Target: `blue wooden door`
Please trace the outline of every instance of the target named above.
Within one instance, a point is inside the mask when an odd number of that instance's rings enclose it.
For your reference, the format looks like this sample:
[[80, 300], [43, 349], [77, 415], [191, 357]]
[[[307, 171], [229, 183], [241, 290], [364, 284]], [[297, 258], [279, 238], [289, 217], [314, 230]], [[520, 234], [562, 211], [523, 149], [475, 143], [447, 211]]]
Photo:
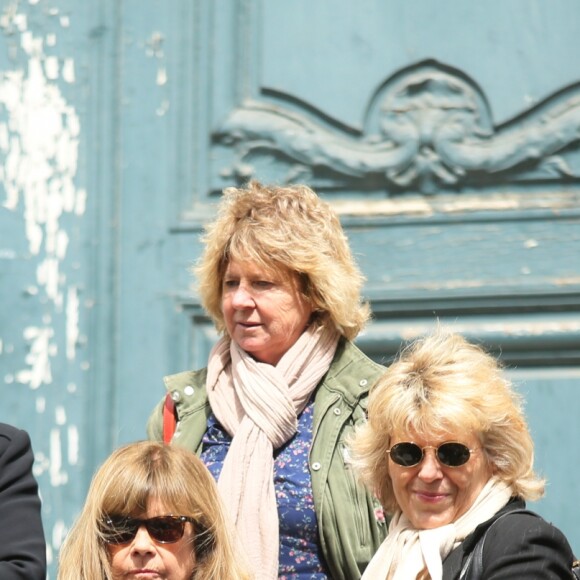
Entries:
[[491, 0], [483, 4], [453, 0], [310, 1], [140, 0], [33, 0], [27, 3], [5, 1], [0, 14], [0, 192], [0, 419], [26, 427], [33, 436], [53, 577], [58, 546], [81, 504], [94, 468], [119, 443], [144, 437], [145, 419], [162, 392], [161, 375], [204, 364], [215, 335], [190, 286], [189, 267], [199, 255], [201, 228], [212, 216], [222, 188], [256, 177], [263, 181], [306, 182], [337, 208], [368, 281], [365, 290], [376, 317], [358, 343], [375, 358], [388, 362], [403, 341], [431, 328], [439, 319], [499, 353], [528, 401], [527, 410], [537, 446], [537, 467], [549, 480], [547, 497], [536, 508], [566, 531], [578, 552], [580, 540], [573, 509], [580, 499], [574, 480], [580, 475], [579, 424], [580, 332], [580, 70], [574, 57], [579, 47], [580, 7], [575, 0]]

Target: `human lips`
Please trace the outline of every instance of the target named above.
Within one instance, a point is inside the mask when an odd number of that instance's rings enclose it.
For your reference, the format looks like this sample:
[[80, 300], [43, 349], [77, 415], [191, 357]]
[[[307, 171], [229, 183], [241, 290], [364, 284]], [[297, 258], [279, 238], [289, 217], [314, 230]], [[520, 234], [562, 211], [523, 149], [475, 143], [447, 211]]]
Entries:
[[418, 490], [414, 490], [414, 495], [421, 501], [429, 503], [436, 503], [445, 500], [449, 495], [448, 493], [441, 491]]
[[262, 325], [258, 322], [242, 321], [236, 321], [235, 324], [243, 328], [254, 328]]

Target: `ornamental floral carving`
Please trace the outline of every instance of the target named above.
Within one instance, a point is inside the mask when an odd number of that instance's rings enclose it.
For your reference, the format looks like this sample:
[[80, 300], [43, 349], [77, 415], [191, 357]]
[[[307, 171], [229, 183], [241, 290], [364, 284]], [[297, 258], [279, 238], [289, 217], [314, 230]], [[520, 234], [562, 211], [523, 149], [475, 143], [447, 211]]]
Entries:
[[359, 132], [348, 131], [296, 106], [291, 109], [271, 102], [248, 101], [231, 112], [215, 135], [216, 141], [233, 149], [234, 163], [223, 172], [242, 178], [250, 177], [260, 156], [270, 156], [285, 168], [285, 181], [325, 176], [326, 181], [337, 187], [369, 180], [388, 191], [420, 190], [427, 193], [442, 188], [459, 189], [465, 185], [506, 183], [524, 180], [568, 180], [577, 178], [578, 156], [573, 154], [580, 139], [580, 83], [562, 90], [502, 126], [494, 126], [490, 109], [480, 88], [464, 74], [433, 61], [427, 61], [400, 71], [381, 85], [369, 101], [363, 128]]

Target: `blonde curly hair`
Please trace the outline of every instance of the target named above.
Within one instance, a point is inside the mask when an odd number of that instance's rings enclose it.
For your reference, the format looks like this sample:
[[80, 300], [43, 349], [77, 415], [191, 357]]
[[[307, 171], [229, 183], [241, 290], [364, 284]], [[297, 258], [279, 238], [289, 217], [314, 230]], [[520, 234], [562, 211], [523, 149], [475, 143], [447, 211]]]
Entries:
[[409, 345], [371, 388], [369, 395], [368, 422], [357, 430], [350, 443], [353, 460], [362, 480], [374, 491], [386, 510], [391, 514], [398, 509], [388, 469], [388, 451], [393, 433], [415, 433], [425, 439], [451, 432], [471, 432], [477, 435], [495, 476], [512, 487], [514, 494], [524, 499], [536, 500], [544, 493], [544, 481], [535, 474], [533, 468], [534, 451], [533, 442], [522, 409], [522, 400], [505, 377], [497, 361], [480, 347], [469, 343], [461, 335], [445, 332], [439, 328], [435, 333], [417, 340]]
[[205, 249], [194, 271], [198, 280], [197, 289], [204, 307], [213, 320], [218, 331], [224, 333], [226, 329], [221, 306], [223, 276], [231, 259], [252, 261], [270, 273], [296, 276], [303, 296], [312, 307], [314, 314], [321, 324], [332, 324], [348, 339], [353, 340], [366, 324], [370, 313], [368, 305], [362, 303], [360, 294], [364, 279], [355, 263], [345, 234], [336, 213], [306, 185], [279, 186], [262, 184], [257, 181], [250, 181], [245, 188], [228, 188], [224, 192], [216, 220], [208, 226], [204, 237]]

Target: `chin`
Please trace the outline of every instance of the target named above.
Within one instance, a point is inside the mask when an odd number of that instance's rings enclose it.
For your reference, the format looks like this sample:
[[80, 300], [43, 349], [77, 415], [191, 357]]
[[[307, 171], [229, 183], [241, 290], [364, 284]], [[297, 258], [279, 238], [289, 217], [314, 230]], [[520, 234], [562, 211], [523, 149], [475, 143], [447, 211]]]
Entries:
[[453, 522], [452, 518], [444, 515], [434, 515], [430, 515], [422, 516], [418, 518], [413, 518], [412, 522], [414, 526], [418, 529], [432, 529], [444, 526]]

